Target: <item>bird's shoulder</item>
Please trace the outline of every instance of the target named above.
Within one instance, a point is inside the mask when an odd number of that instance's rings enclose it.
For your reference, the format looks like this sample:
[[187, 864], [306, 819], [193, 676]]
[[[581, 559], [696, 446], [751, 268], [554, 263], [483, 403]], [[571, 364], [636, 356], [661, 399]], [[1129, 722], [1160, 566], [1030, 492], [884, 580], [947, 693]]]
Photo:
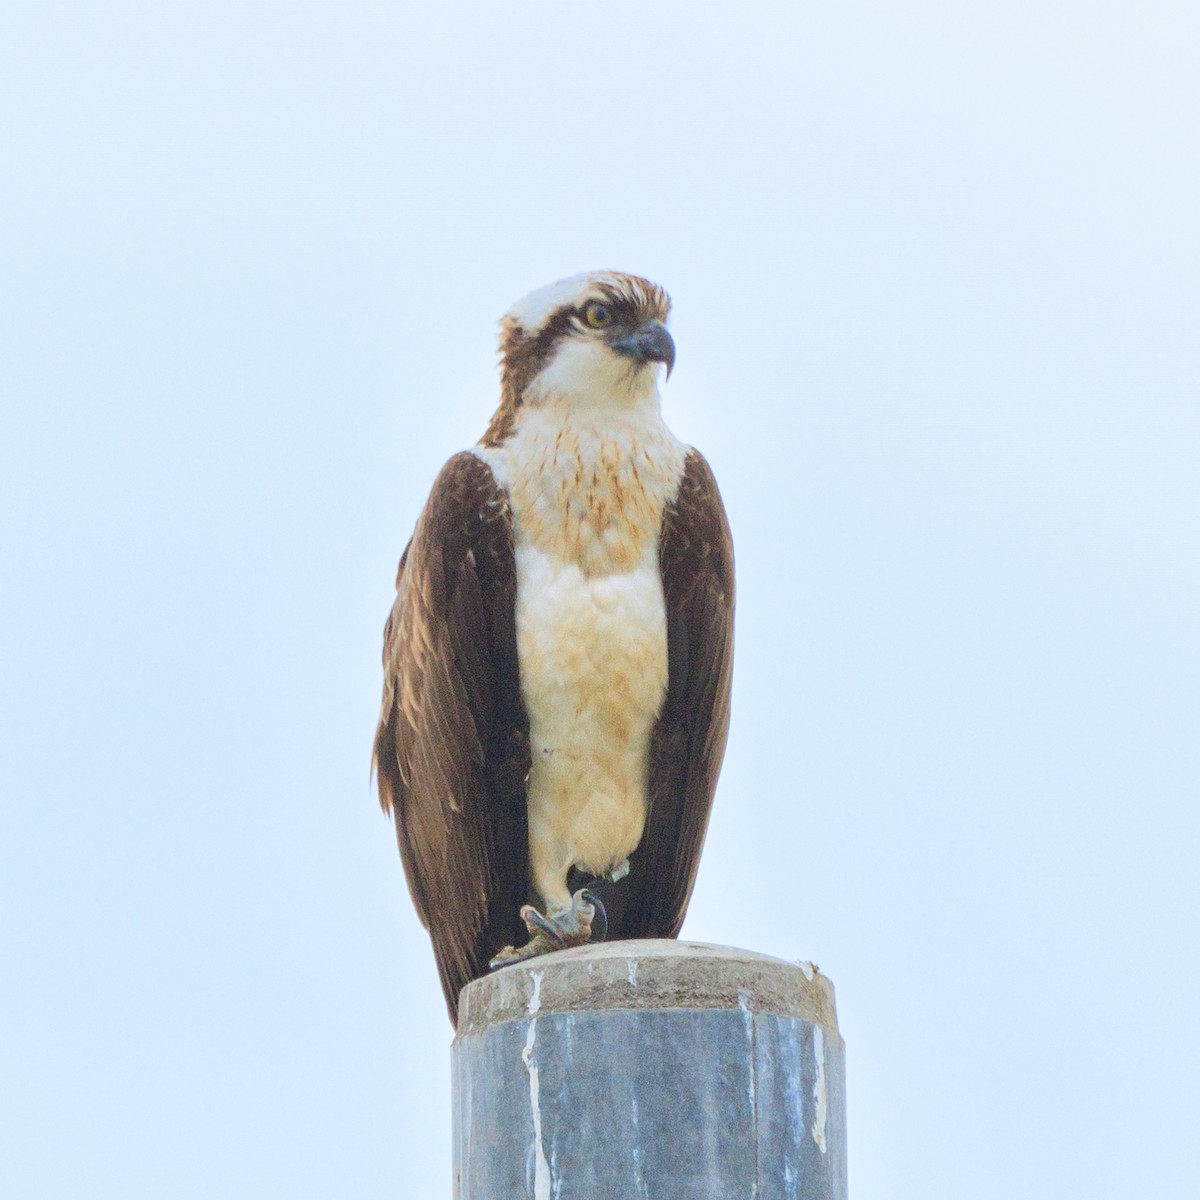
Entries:
[[452, 456], [443, 467], [436, 478], [414, 534], [414, 544], [424, 540], [440, 545], [471, 540], [490, 528], [503, 523], [509, 518], [508, 496], [498, 480], [490, 464], [473, 451], [465, 450]]
[[683, 470], [676, 493], [664, 512], [662, 537], [660, 543], [660, 561], [666, 577], [693, 579], [700, 568], [715, 575], [722, 589], [732, 598], [733, 586], [733, 543], [727, 515], [714, 473], [705, 456], [695, 448], [688, 445]]
[[395, 584], [397, 593], [384, 630], [384, 665], [389, 675], [398, 671], [405, 646], [413, 644], [416, 624], [440, 619], [456, 577], [465, 567], [485, 581], [501, 581], [510, 573], [513, 550], [512, 516], [508, 498], [488, 463], [468, 449], [452, 455], [439, 472], [399, 562]]

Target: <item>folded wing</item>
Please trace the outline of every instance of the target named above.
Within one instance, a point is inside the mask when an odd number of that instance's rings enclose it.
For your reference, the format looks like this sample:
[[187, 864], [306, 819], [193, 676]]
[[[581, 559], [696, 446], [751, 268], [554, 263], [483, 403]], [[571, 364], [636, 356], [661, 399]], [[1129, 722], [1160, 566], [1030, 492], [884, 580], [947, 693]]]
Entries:
[[514, 618], [516, 585], [511, 511], [489, 467], [473, 454], [462, 453], [449, 460], [437, 480], [400, 565], [395, 602], [385, 628], [383, 704], [374, 748], [381, 805], [392, 813], [409, 888], [421, 920], [430, 933], [451, 1022], [455, 1022], [460, 988], [487, 970], [488, 959], [501, 947], [524, 939], [518, 910], [528, 899], [528, 847], [525, 788], [529, 765], [528, 724], [521, 699]]

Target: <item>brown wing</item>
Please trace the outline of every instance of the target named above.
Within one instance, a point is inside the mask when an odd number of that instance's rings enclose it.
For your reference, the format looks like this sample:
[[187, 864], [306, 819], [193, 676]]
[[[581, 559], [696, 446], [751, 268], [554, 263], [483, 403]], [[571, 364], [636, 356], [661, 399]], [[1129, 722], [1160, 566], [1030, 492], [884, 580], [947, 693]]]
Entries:
[[429, 930], [450, 1017], [456, 1023], [460, 988], [486, 970], [488, 961], [502, 946], [525, 940], [517, 912], [527, 898], [528, 862], [525, 783], [529, 768], [528, 724], [520, 695], [514, 615], [516, 588], [512, 519], [507, 498], [487, 465], [471, 453], [454, 456], [440, 474], [400, 564], [396, 600], [385, 628], [383, 704], [375, 744], [380, 801], [393, 818], [409, 888], [422, 922]]
[[[649, 769], [650, 811], [642, 841], [631, 863], [628, 896], [619, 904], [621, 937], [676, 937], [681, 928], [694, 883], [728, 733], [732, 671], [734, 597], [733, 548], [727, 519], [711, 469], [699, 451], [691, 450], [676, 499], [666, 508], [660, 540], [660, 560], [666, 604], [668, 645], [668, 691], [652, 737]], [[615, 901], [621, 884], [611, 892]]]

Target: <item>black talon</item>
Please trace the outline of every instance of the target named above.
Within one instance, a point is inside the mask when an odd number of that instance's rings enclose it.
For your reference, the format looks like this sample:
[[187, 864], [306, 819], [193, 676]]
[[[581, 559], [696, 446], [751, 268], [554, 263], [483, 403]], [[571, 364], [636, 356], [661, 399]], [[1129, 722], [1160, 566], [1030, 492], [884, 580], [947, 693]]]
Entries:
[[[593, 926], [591, 940], [601, 942], [606, 940], [608, 932], [608, 920], [605, 907], [597, 895], [588, 889], [584, 889], [581, 893], [586, 900], [593, 905], [596, 911], [593, 921]], [[598, 922], [599, 932], [597, 933], [596, 926]]]
[[535, 908], [527, 919], [538, 927], [538, 929], [552, 939], [561, 946], [565, 944], [562, 936], [558, 929], [538, 911]]

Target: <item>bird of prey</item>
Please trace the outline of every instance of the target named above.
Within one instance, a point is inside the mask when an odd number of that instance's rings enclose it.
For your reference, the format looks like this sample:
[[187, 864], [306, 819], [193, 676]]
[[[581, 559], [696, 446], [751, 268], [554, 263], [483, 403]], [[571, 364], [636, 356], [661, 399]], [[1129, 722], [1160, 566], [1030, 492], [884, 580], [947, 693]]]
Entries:
[[671, 300], [659, 286], [633, 275], [599, 270], [534, 291], [501, 318], [501, 397], [480, 443], [452, 457], [440, 473], [400, 562], [394, 604], [384, 630], [384, 697], [373, 751], [381, 804], [392, 814], [409, 889], [433, 947], [452, 1023], [461, 988], [488, 969], [588, 940], [603, 931], [618, 938], [678, 936], [691, 894], [728, 732], [733, 640], [734, 585], [732, 543], [723, 504], [705, 457], [676, 439], [661, 419], [658, 368], [672, 369], [676, 349], [665, 324]]

